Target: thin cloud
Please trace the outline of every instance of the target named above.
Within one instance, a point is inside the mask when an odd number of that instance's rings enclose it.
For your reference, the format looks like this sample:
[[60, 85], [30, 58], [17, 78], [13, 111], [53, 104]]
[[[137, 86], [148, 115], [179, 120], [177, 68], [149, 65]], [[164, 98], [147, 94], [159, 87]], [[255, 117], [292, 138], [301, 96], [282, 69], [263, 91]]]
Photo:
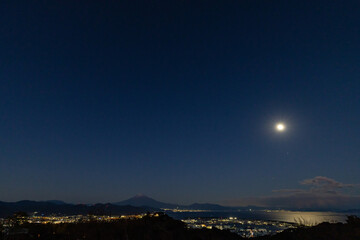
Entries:
[[317, 176], [311, 179], [306, 179], [300, 182], [300, 184], [305, 185], [309, 185], [317, 188], [332, 189], [337, 189], [353, 187], [359, 186], [356, 184], [346, 184], [342, 183], [330, 178], [322, 176]]
[[306, 209], [319, 209], [336, 208], [340, 209], [355, 208], [360, 208], [360, 195], [354, 195], [343, 193], [349, 188], [355, 188], [359, 187], [359, 184], [345, 184], [330, 178], [321, 176], [317, 176], [313, 178], [300, 181], [300, 184], [307, 187], [306, 189], [282, 189], [272, 190], [273, 194], [274, 195], [248, 198], [243, 198], [235, 200], [225, 201], [222, 203], [232, 206], [253, 206], [270, 207]]
[[301, 193], [305, 191], [304, 189], [275, 189], [277, 190], [272, 190], [273, 193]]

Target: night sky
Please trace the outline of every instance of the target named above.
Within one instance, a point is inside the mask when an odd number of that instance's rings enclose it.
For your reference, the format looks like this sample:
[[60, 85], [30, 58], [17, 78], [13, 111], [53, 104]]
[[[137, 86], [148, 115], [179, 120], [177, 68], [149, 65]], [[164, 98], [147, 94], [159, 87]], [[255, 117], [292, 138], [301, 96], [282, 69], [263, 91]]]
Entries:
[[[346, 206], [342, 199], [348, 199], [353, 206], [360, 202], [360, 115], [360, 1], [270, 1], [266, 0], [192, 1], [22, 1], [0, 1], [0, 201], [37, 200], [58, 199], [74, 203], [115, 202], [142, 193], [162, 201], [187, 204], [194, 202], [214, 202], [236, 205], [265, 201], [264, 205], [277, 205], [277, 199], [297, 198], [300, 194], [309, 198], [336, 198], [338, 206]], [[278, 132], [273, 128], [277, 122], [286, 123], [286, 131]]]

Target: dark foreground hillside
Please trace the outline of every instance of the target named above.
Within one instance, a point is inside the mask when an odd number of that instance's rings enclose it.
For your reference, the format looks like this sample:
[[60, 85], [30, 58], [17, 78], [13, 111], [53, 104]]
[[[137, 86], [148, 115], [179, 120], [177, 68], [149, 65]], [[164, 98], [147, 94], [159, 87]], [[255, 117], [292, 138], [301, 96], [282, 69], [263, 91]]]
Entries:
[[[79, 239], [100, 240], [240, 240], [244, 238], [228, 231], [213, 229], [188, 229], [183, 222], [175, 220], [165, 215], [161, 215], [158, 217], [152, 217], [148, 216], [140, 219], [126, 220], [120, 220], [112, 222], [91, 222], [68, 224], [23, 224], [16, 227], [7, 232], [1, 232], [0, 240], [25, 240], [29, 239], [58, 240], [75, 240]], [[340, 223], [333, 224], [327, 223], [323, 223], [313, 227], [300, 227], [296, 229], [288, 229], [277, 235], [253, 238], [259, 240], [360, 240], [360, 219], [356, 217], [349, 217], [348, 222], [344, 224]]]
[[360, 240], [360, 218], [353, 216], [349, 216], [346, 224], [340, 223], [322, 223], [318, 225], [311, 227], [301, 227], [294, 229], [288, 229], [280, 233], [273, 236], [258, 237], [257, 240]]

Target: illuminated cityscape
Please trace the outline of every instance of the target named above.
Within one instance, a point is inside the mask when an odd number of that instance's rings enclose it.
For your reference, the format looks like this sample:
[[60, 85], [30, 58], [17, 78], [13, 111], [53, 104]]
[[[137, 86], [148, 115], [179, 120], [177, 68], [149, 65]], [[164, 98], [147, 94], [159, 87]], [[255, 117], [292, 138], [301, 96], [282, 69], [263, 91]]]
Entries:
[[[283, 231], [285, 229], [297, 227], [297, 224], [274, 221], [252, 220], [239, 219], [235, 217], [230, 217], [228, 218], [198, 218], [182, 220], [186, 224], [188, 228], [199, 229], [205, 228], [210, 229], [216, 228], [220, 230], [228, 230], [244, 237], [252, 237], [270, 235]], [[16, 219], [10, 218], [4, 219], [0, 219], [0, 228], [4, 234], [8, 233], [10, 228], [14, 227], [16, 225], [22, 225], [26, 223], [35, 224], [69, 224], [92, 222], [113, 222], [121, 220], [132, 220], [141, 219], [146, 216], [149, 217], [158, 217], [164, 213], [152, 213], [133, 215], [109, 216], [80, 215], [66, 216], [38, 216], [36, 212], [32, 215], [27, 217], [17, 217]], [[201, 212], [201, 210], [197, 210], [196, 212]]]
[[268, 235], [272, 235], [280, 232], [284, 230], [284, 229], [293, 228], [298, 224], [273, 221], [255, 220], [250, 220], [238, 219], [235, 217], [230, 217], [228, 218], [212, 218], [208, 219], [204, 218], [192, 219], [183, 220], [189, 228], [206, 228], [210, 229], [215, 228], [222, 230], [229, 230], [238, 234], [244, 237], [252, 237]]

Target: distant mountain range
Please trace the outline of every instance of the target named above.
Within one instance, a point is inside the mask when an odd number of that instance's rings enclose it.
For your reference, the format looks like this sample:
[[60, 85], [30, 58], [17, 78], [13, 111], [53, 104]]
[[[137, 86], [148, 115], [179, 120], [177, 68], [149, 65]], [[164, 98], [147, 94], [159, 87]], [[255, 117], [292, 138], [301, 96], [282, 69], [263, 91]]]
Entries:
[[84, 215], [88, 214], [101, 215], [113, 215], [136, 214], [157, 211], [161, 211], [161, 209], [175, 209], [198, 210], [225, 211], [234, 210], [239, 208], [226, 207], [215, 204], [203, 203], [205, 204], [196, 203], [189, 205], [183, 205], [160, 202], [144, 195], [137, 195], [129, 199], [120, 202], [103, 204], [99, 203], [91, 205], [81, 204], [69, 204], [59, 200], [39, 201], [33, 201], [25, 200], [17, 202], [0, 202], [0, 218], [2, 218], [10, 216], [17, 212], [25, 212], [29, 214], [36, 212], [39, 214], [49, 215], [51, 214], [76, 215], [80, 214]]
[[[69, 204], [59, 200], [39, 201], [31, 201], [27, 200], [16, 202], [0, 202], [0, 218], [2, 218], [10, 216], [17, 212], [25, 212], [31, 214], [35, 212], [46, 215], [54, 214], [71, 215], [76, 215], [80, 214], [84, 215], [88, 214], [101, 215], [118, 215], [135, 214], [158, 211], [166, 209], [202, 210], [217, 211], [228, 211], [247, 210], [250, 208], [254, 210], [262, 210], [266, 208], [253, 206], [243, 207], [227, 207], [216, 204], [204, 203], [196, 203], [189, 205], [183, 205], [160, 202], [144, 195], [137, 195], [129, 199], [119, 202], [103, 204], [99, 203], [90, 205], [82, 204]], [[341, 211], [333, 209], [321, 209], [321, 211], [333, 211], [347, 213], [356, 213], [360, 212], [359, 208], [346, 211]], [[314, 209], [295, 209], [299, 211], [314, 211]], [[286, 210], [295, 210], [293, 209], [283, 209]]]
[[66, 215], [85, 215], [89, 214], [100, 215], [116, 215], [137, 214], [156, 211], [160, 209], [153, 208], [149, 207], [139, 207], [126, 205], [122, 206], [111, 204], [96, 204], [92, 205], [78, 204], [70, 204], [59, 201], [54, 200], [50, 201], [41, 201], [43, 202], [23, 200], [25, 201], [13, 202], [0, 202], [0, 218], [2, 218], [10, 216], [17, 212], [25, 212], [29, 214], [36, 212], [40, 215], [40, 214], [47, 215], [55, 214]]
[[68, 204], [66, 202], [58, 200], [49, 200], [45, 202], [57, 204], [59, 205]]
[[130, 205], [132, 206], [141, 207], [146, 206], [156, 208], [169, 208], [171, 209], [179, 207], [181, 205], [172, 204], [168, 203], [164, 203], [151, 198], [141, 194], [139, 194], [129, 199], [119, 202], [114, 203], [112, 204], [122, 206], [126, 205]]
[[197, 210], [207, 210], [220, 211], [235, 210], [240, 208], [227, 207], [216, 204], [204, 203], [196, 203], [189, 205], [182, 205], [167, 203], [161, 202], [151, 198], [144, 195], [136, 195], [136, 196], [126, 200], [119, 202], [118, 202], [112, 204], [121, 206], [128, 205], [139, 207], [143, 207], [145, 206], [154, 208], [167, 209], [174, 209]]

